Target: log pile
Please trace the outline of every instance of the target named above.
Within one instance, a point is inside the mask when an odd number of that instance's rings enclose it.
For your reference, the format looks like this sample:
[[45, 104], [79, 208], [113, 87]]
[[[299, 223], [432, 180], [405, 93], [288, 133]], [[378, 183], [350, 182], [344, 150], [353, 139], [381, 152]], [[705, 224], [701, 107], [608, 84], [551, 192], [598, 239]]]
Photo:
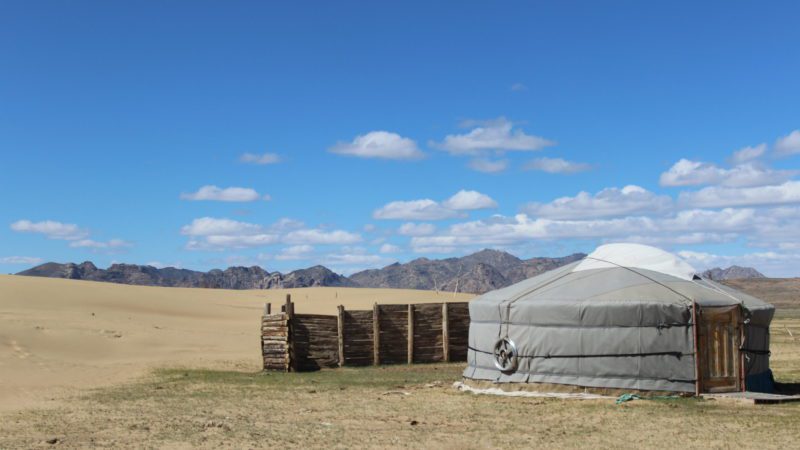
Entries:
[[263, 362], [264, 370], [279, 371], [290, 371], [289, 334], [289, 322], [287, 314], [283, 312], [275, 314], [270, 314], [270, 308], [267, 307], [261, 323], [261, 338]]

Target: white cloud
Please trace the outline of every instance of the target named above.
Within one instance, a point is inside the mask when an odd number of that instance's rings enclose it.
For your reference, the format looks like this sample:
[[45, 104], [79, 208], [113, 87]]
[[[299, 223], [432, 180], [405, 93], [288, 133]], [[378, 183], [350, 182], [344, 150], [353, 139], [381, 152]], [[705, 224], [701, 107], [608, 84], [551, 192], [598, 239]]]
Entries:
[[440, 203], [430, 199], [425, 199], [406, 201], [393, 201], [374, 211], [372, 218], [386, 220], [392, 219], [403, 220], [420, 220], [424, 221], [437, 220], [442, 220], [466, 216], [462, 211], [492, 208], [496, 207], [497, 203], [487, 195], [474, 191], [461, 190], [448, 199]]
[[0, 264], [11, 264], [30, 265], [39, 264], [43, 262], [43, 258], [24, 256], [9, 256], [0, 258]]
[[346, 274], [350, 274], [362, 270], [388, 264], [393, 261], [384, 256], [369, 253], [367, 250], [361, 247], [342, 247], [339, 252], [322, 255], [319, 259], [320, 263], [327, 266], [336, 272]]
[[788, 181], [780, 185], [738, 188], [715, 186], [705, 188], [695, 192], [684, 192], [679, 195], [679, 204], [691, 207], [716, 208], [734, 206], [756, 206], [800, 203], [800, 181]]
[[632, 235], [603, 239], [603, 243], [612, 243], [616, 242], [631, 243], [637, 243], [658, 246], [691, 245], [715, 243], [716, 244], [733, 242], [740, 236], [735, 233], [696, 232], [697, 233], [665, 234], [667, 233], [652, 235]]
[[523, 92], [528, 90], [528, 88], [525, 84], [517, 82], [518, 83], [514, 83], [510, 86], [510, 90], [516, 92]]
[[428, 223], [413, 223], [409, 222], [402, 225], [398, 228], [398, 233], [405, 236], [421, 236], [434, 234], [436, 230], [436, 226], [432, 224]]
[[194, 220], [181, 228], [181, 234], [191, 237], [186, 248], [193, 250], [219, 250], [229, 248], [244, 248], [257, 247], [279, 243], [302, 245], [321, 244], [349, 244], [361, 241], [361, 235], [341, 230], [304, 229], [302, 223], [291, 219], [281, 219], [272, 225], [267, 226], [221, 218], [202, 217]]
[[192, 236], [228, 235], [245, 234], [256, 234], [262, 231], [263, 228], [259, 225], [227, 219], [221, 219], [209, 217], [194, 219], [191, 224], [181, 227], [181, 234]]
[[505, 171], [509, 165], [509, 161], [505, 159], [497, 160], [493, 160], [486, 158], [473, 158], [468, 165], [473, 170], [485, 173], [499, 173]]
[[69, 246], [73, 248], [87, 248], [97, 250], [110, 250], [127, 248], [132, 246], [132, 243], [119, 239], [112, 239], [106, 242], [91, 240], [93, 239], [84, 239], [70, 242]]
[[[184, 200], [199, 201], [213, 201], [236, 202], [250, 202], [259, 200], [261, 197], [255, 189], [238, 187], [220, 188], [213, 185], [207, 185], [200, 188], [197, 192], [191, 193], [184, 193], [179, 197]], [[268, 195], [263, 198], [268, 201], [270, 197]]]
[[625, 240], [619, 238], [636, 237], [640, 240], [651, 237], [684, 236], [684, 239], [691, 239], [691, 233], [714, 233], [718, 234], [750, 232], [757, 229], [762, 222], [761, 215], [752, 209], [737, 209], [730, 208], [719, 211], [707, 210], [687, 210], [670, 217], [629, 216], [618, 218], [579, 220], [555, 220], [547, 218], [533, 219], [525, 214], [519, 214], [513, 217], [497, 216], [482, 220], [454, 224], [439, 235], [411, 237], [411, 246], [414, 251], [420, 252], [435, 248], [446, 250], [462, 247], [516, 245], [539, 240], [584, 239], [604, 239], [616, 241]]
[[280, 155], [274, 153], [254, 154], [250, 153], [246, 153], [240, 156], [239, 160], [244, 163], [262, 165], [275, 164], [281, 161]]
[[554, 142], [537, 136], [525, 134], [522, 130], [513, 128], [515, 124], [503, 117], [492, 120], [479, 122], [471, 121], [466, 124], [475, 127], [465, 134], [449, 135], [440, 143], [432, 144], [454, 155], [479, 155], [487, 151], [536, 151], [555, 144]]
[[498, 206], [497, 202], [487, 195], [473, 190], [461, 190], [442, 203], [442, 206], [456, 211], [469, 210], [490, 209]]
[[383, 131], [373, 131], [363, 135], [358, 135], [351, 143], [339, 143], [329, 149], [330, 152], [338, 154], [358, 157], [363, 158], [377, 158], [399, 160], [411, 160], [423, 158], [424, 154], [419, 149], [414, 141], [394, 133]]
[[794, 130], [789, 134], [778, 139], [777, 140], [774, 146], [775, 155], [780, 156], [787, 156], [800, 153], [800, 130]]
[[373, 212], [373, 218], [385, 220], [389, 219], [410, 220], [443, 220], [462, 216], [459, 212], [444, 207], [437, 202], [429, 199], [421, 199], [423, 200], [401, 201], [395, 201], [387, 204]]
[[289, 232], [282, 240], [287, 243], [298, 244], [350, 244], [360, 242], [362, 239], [359, 234], [340, 230], [327, 231], [316, 229], [305, 229]]
[[677, 253], [700, 272], [715, 267], [727, 267], [733, 265], [753, 267], [768, 276], [779, 277], [794, 277], [798, 275], [797, 268], [800, 264], [800, 254], [769, 251], [770, 252], [759, 252], [736, 255], [722, 255], [686, 250]]
[[395, 245], [387, 243], [384, 243], [380, 248], [380, 253], [385, 254], [397, 253], [401, 251], [401, 248]]
[[28, 220], [20, 220], [11, 224], [10, 227], [13, 231], [19, 232], [36, 233], [45, 235], [48, 239], [71, 240], [75, 240], [82, 239], [88, 236], [88, 231], [80, 228], [74, 224], [68, 224], [50, 220], [36, 222], [32, 222]]
[[523, 207], [524, 211], [533, 216], [557, 219], [574, 219], [622, 216], [645, 212], [662, 213], [672, 208], [672, 200], [667, 196], [659, 196], [638, 186], [630, 185], [621, 189], [617, 188], [607, 188], [602, 190], [594, 195], [583, 191], [572, 197], [563, 197], [556, 199], [549, 203], [531, 203]]
[[745, 147], [739, 150], [735, 151], [731, 157], [731, 162], [735, 165], [741, 164], [755, 160], [763, 156], [767, 149], [767, 145], [763, 143], [756, 146], [751, 146]]
[[281, 218], [273, 224], [268, 228], [272, 231], [277, 232], [284, 232], [303, 228], [306, 225], [301, 221], [289, 218]]
[[240, 249], [265, 246], [279, 242], [279, 236], [272, 234], [263, 234], [241, 235], [208, 235], [199, 240], [195, 239], [190, 240], [187, 245], [187, 249], [192, 250], [211, 250], [234, 249]]
[[552, 158], [542, 157], [528, 162], [525, 166], [525, 170], [536, 170], [554, 174], [572, 174], [590, 170], [592, 166], [586, 163], [581, 163], [569, 161], [559, 158]]
[[666, 172], [662, 173], [660, 179], [660, 185], [665, 186], [718, 185], [733, 187], [761, 186], [779, 184], [793, 177], [798, 171], [780, 170], [774, 170], [752, 162], [738, 165], [730, 169], [725, 169], [709, 163], [692, 161], [685, 159], [681, 159]]
[[226, 219], [205, 217], [192, 220], [191, 224], [181, 227], [181, 234], [192, 237], [186, 247], [191, 250], [197, 250], [233, 248], [245, 248], [262, 246], [278, 242], [279, 237], [277, 233], [256, 224]]
[[275, 256], [275, 259], [280, 260], [300, 260], [309, 258], [313, 254], [314, 248], [313, 246], [305, 244], [301, 245], [297, 245], [288, 247], [283, 249], [279, 254]]

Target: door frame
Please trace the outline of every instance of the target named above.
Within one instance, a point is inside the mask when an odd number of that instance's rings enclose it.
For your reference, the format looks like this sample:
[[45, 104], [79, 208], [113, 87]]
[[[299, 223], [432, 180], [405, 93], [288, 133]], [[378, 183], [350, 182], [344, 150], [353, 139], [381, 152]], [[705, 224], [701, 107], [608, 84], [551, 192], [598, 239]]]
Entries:
[[[714, 306], [701, 306], [693, 301], [692, 308], [692, 316], [694, 340], [695, 368], [695, 394], [699, 396], [704, 393], [746, 391], [745, 376], [744, 355], [741, 348], [745, 338], [744, 332], [743, 311], [742, 304]], [[719, 386], [708, 386], [705, 376], [704, 365], [708, 365], [708, 360], [710, 353], [710, 341], [707, 334], [707, 330], [702, 330], [704, 323], [704, 311], [725, 313], [731, 312], [734, 337], [731, 347], [728, 351], [732, 352], [734, 367], [735, 387]]]

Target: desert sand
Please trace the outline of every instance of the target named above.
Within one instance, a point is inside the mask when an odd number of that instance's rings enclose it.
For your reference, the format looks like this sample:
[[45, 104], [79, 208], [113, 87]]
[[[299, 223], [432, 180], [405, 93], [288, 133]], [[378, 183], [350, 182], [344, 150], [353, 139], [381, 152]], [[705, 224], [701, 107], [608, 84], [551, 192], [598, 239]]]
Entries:
[[384, 289], [318, 288], [244, 291], [147, 287], [69, 280], [0, 275], [0, 412], [55, 403], [78, 390], [126, 382], [161, 367], [209, 368], [255, 371], [260, 370], [259, 325], [264, 303], [271, 302], [275, 311], [290, 293], [299, 313], [335, 314], [339, 303], [350, 309], [369, 309], [374, 302], [389, 303], [463, 301], [474, 296], [467, 294], [438, 293], [429, 291]]

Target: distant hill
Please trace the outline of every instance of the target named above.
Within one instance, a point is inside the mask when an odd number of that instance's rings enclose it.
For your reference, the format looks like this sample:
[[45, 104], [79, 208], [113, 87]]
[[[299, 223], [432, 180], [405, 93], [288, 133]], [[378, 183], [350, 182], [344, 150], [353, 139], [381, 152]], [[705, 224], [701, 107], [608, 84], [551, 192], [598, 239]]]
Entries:
[[139, 285], [173, 287], [219, 288], [224, 289], [261, 289], [311, 287], [316, 286], [355, 287], [355, 283], [342, 275], [337, 274], [322, 266], [316, 266], [283, 274], [276, 272], [271, 273], [258, 266], [248, 267], [230, 267], [224, 270], [215, 269], [208, 272], [202, 272], [170, 267], [160, 268], [144, 265], [122, 264], [114, 264], [107, 269], [99, 269], [89, 261], [79, 264], [70, 263], [62, 264], [49, 262], [19, 273], [16, 275], [73, 279]]
[[[269, 272], [259, 266], [245, 267], [230, 267], [224, 270], [216, 269], [205, 272], [170, 267], [160, 268], [145, 265], [115, 264], [106, 269], [99, 269], [91, 262], [61, 264], [49, 262], [19, 273], [17, 275], [73, 279], [150, 286], [237, 289], [262, 289], [310, 287], [321, 286], [413, 289], [466, 292], [479, 294], [507, 286], [539, 274], [584, 258], [586, 254], [578, 253], [562, 257], [540, 257], [521, 259], [504, 251], [485, 249], [467, 256], [441, 259], [419, 258], [404, 264], [395, 263], [382, 268], [362, 271], [346, 277], [320, 265], [283, 274], [279, 272]], [[759, 279], [766, 278], [754, 268], [732, 266], [725, 269], [715, 268], [706, 271], [701, 275], [712, 280]]]
[[152, 286], [239, 289], [266, 289], [312, 287], [317, 286], [416, 289], [482, 293], [509, 285], [538, 274], [583, 258], [585, 254], [578, 254], [557, 258], [538, 257], [524, 260], [503, 251], [487, 249], [464, 257], [435, 260], [420, 258], [404, 264], [396, 263], [383, 268], [363, 271], [348, 277], [338, 274], [323, 266], [316, 266], [287, 273], [269, 272], [260, 267], [230, 267], [224, 270], [216, 269], [205, 272], [170, 267], [160, 268], [145, 265], [115, 264], [106, 269], [99, 269], [90, 261], [79, 264], [49, 262], [21, 272], [16, 275], [72, 279]]
[[718, 268], [714, 268], [707, 270], [701, 274], [702, 277], [717, 281], [737, 279], [767, 278], [765, 276], [755, 269], [750, 267], [743, 267], [734, 265], [724, 269]]
[[779, 312], [784, 313], [788, 311], [795, 311], [796, 318], [796, 311], [800, 310], [800, 278], [750, 278], [748, 279], [732, 279], [723, 281], [724, 284], [747, 293], [775, 305]]
[[350, 279], [361, 286], [375, 288], [405, 288], [453, 291], [458, 287], [458, 292], [483, 293], [497, 288], [504, 287], [525, 279], [581, 259], [587, 255], [580, 253], [558, 258], [539, 257], [523, 260], [504, 251], [485, 249], [473, 254], [458, 258], [450, 258], [438, 260], [423, 258], [416, 259], [405, 264], [396, 263], [383, 268], [363, 271], [351, 275]]

